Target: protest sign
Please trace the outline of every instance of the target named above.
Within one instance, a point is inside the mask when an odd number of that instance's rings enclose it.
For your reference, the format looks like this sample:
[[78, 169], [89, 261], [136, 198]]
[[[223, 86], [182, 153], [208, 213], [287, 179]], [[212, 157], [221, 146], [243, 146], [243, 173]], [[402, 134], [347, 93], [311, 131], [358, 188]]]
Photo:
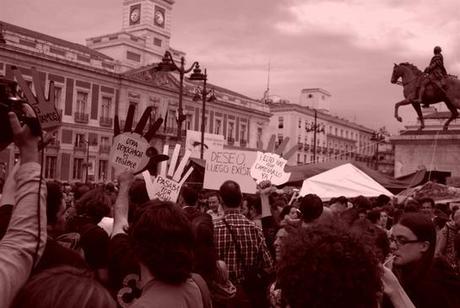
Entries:
[[[191, 157], [196, 158], [200, 158], [201, 144], [201, 132], [191, 130], [187, 130], [186, 139], [185, 145], [187, 150], [189, 150], [192, 152]], [[211, 149], [216, 150], [222, 150], [224, 143], [224, 136], [216, 134], [204, 133], [204, 156], [206, 156], [206, 152]]]
[[261, 182], [266, 180], [270, 181], [274, 185], [281, 185], [287, 182], [290, 177], [290, 173], [284, 172], [284, 168], [287, 162], [287, 160], [274, 153], [263, 153], [258, 150], [256, 159], [250, 170], [251, 176], [255, 179], [257, 184]]
[[111, 166], [115, 168], [115, 175], [123, 171], [129, 170], [136, 174], [154, 167], [157, 163], [168, 159], [168, 155], [158, 155], [158, 151], [150, 145], [150, 141], [163, 122], [163, 118], [159, 117], [154, 123], [150, 125], [146, 133], [143, 135], [144, 128], [149, 120], [152, 112], [152, 105], [146, 108], [133, 132], [132, 127], [135, 110], [135, 105], [130, 105], [128, 109], [128, 113], [126, 117], [125, 125], [122, 133], [119, 126], [118, 115], [115, 115], [113, 144], [110, 153], [110, 158]]
[[148, 162], [149, 158], [146, 154], [147, 150], [151, 145], [143, 139], [142, 136], [136, 133], [124, 133], [114, 137], [113, 144], [110, 155], [110, 160], [115, 168], [122, 170], [129, 170], [135, 173], [141, 170]]
[[[181, 145], [176, 144], [170, 163], [168, 172], [166, 174], [167, 162], [165, 161], [160, 164], [160, 174], [154, 177], [151, 177], [148, 171], [144, 171], [142, 174], [146, 183], [147, 192], [151, 200], [156, 199], [163, 201], [167, 201], [176, 202], [182, 186], [193, 171], [192, 167], [188, 169], [186, 173], [182, 176], [182, 174], [189, 160], [191, 153], [190, 151], [186, 151], [179, 164], [176, 170], [176, 165], [180, 150]], [[165, 144], [163, 151], [164, 155], [169, 152], [169, 146]]]
[[256, 193], [256, 184], [250, 174], [250, 169], [256, 159], [257, 153], [252, 151], [245, 151], [224, 149], [222, 150], [209, 150], [205, 155], [206, 164], [204, 180], [204, 188], [217, 190], [227, 180], [233, 180], [239, 184], [243, 193]]
[[54, 83], [50, 81], [48, 93], [48, 99], [45, 98], [45, 94], [41, 79], [35, 67], [31, 69], [32, 79], [33, 86], [34, 86], [36, 95], [34, 95], [21, 73], [16, 67], [13, 67], [13, 73], [17, 81], [29, 103], [33, 108], [40, 123], [41, 128], [44, 130], [55, 128], [61, 124], [61, 117], [54, 104], [55, 97], [54, 88]]

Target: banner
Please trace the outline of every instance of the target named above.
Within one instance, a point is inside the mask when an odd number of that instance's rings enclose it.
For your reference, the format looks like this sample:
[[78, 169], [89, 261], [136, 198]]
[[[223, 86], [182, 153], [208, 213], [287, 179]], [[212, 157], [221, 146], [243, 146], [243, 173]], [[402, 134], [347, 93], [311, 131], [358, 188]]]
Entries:
[[255, 161], [257, 156], [257, 152], [250, 151], [232, 150], [227, 149], [217, 150], [209, 149], [204, 157], [206, 161], [206, 165], [204, 179], [204, 188], [218, 190], [223, 183], [227, 180], [233, 180], [239, 184], [243, 193], [256, 193], [256, 183], [250, 175], [250, 170]]
[[[191, 157], [196, 158], [200, 158], [201, 148], [201, 132], [199, 131], [187, 130], [186, 135], [186, 139], [185, 146], [186, 150], [191, 151]], [[224, 136], [215, 134], [205, 133], [204, 136], [204, 153], [203, 157], [206, 157], [207, 153], [210, 149], [217, 150], [222, 150], [224, 143]]]

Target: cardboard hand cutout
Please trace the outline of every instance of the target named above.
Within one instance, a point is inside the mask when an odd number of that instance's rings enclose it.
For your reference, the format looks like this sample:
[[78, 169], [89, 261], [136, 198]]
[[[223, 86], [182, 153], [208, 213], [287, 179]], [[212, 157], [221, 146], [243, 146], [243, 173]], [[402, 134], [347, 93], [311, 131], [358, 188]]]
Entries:
[[[171, 158], [168, 172], [166, 172], [167, 162], [165, 161], [161, 163], [159, 175], [152, 177], [145, 170], [143, 174], [146, 184], [147, 191], [150, 199], [158, 199], [162, 201], [166, 201], [177, 202], [180, 190], [182, 186], [193, 171], [193, 167], [190, 167], [184, 175], [183, 174], [185, 168], [189, 160], [192, 151], [187, 150], [176, 169], [176, 166], [181, 146], [177, 143], [176, 145]], [[165, 145], [162, 153], [169, 153], [169, 146]]]
[[130, 104], [128, 111], [123, 132], [120, 131], [118, 115], [115, 115], [114, 128], [114, 138], [111, 150], [110, 157], [111, 164], [116, 168], [118, 172], [122, 170], [131, 170], [134, 174], [138, 174], [146, 170], [152, 170], [159, 162], [169, 159], [167, 155], [158, 154], [158, 152], [154, 147], [150, 145], [150, 141], [163, 122], [163, 118], [159, 117], [150, 127], [144, 135], [142, 135], [145, 127], [151, 115], [152, 107], [147, 107], [133, 132], [132, 127], [135, 110], [135, 106]]
[[290, 173], [286, 173], [284, 169], [288, 159], [295, 153], [297, 145], [293, 146], [290, 150], [283, 154], [289, 140], [287, 136], [275, 151], [275, 144], [276, 136], [272, 134], [267, 148], [265, 152], [257, 151], [257, 157], [250, 171], [251, 176], [255, 179], [257, 184], [259, 184], [263, 181], [270, 181], [274, 185], [281, 185], [287, 182], [290, 177]]
[[32, 82], [35, 89], [36, 96], [35, 96], [20, 72], [17, 68], [13, 66], [12, 71], [28, 102], [34, 109], [42, 129], [45, 130], [55, 128], [61, 124], [61, 120], [60, 115], [54, 104], [55, 98], [54, 81], [49, 82], [48, 98], [45, 98], [44, 89], [38, 72], [33, 66], [31, 70]]

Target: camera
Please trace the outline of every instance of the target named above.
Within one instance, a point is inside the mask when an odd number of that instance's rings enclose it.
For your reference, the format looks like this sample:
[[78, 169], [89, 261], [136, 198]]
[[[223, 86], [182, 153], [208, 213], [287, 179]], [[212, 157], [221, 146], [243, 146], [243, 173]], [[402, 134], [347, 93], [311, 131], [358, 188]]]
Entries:
[[0, 75], [0, 150], [1, 150], [10, 144], [13, 140], [13, 133], [10, 124], [8, 114], [10, 112], [15, 112], [21, 124], [27, 124], [31, 130], [32, 134], [40, 137], [41, 131], [40, 125], [37, 118], [27, 116], [24, 110], [24, 105], [29, 103], [19, 96], [17, 90], [18, 87], [16, 81], [8, 79]]

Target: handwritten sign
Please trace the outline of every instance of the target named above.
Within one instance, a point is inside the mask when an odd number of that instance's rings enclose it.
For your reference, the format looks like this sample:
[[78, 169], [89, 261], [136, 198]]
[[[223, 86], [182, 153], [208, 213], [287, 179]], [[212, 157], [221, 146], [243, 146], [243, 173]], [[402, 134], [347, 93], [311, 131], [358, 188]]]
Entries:
[[290, 173], [284, 172], [284, 168], [287, 162], [287, 160], [274, 153], [263, 153], [258, 150], [256, 159], [250, 170], [251, 176], [256, 180], [257, 184], [263, 181], [268, 180], [275, 185], [280, 185], [286, 183], [290, 177]]
[[[151, 177], [149, 171], [144, 171], [142, 174], [146, 183], [147, 192], [151, 200], [156, 199], [163, 201], [167, 201], [176, 202], [178, 198], [180, 190], [182, 186], [193, 171], [193, 167], [189, 168], [186, 173], [182, 176], [182, 174], [189, 160], [191, 153], [190, 151], [186, 151], [176, 169], [177, 163], [181, 145], [177, 144], [176, 145], [171, 158], [168, 173], [167, 170], [166, 161], [160, 162], [160, 174], [155, 177]], [[169, 150], [169, 146], [165, 145], [163, 149], [163, 154], [168, 154]]]
[[142, 136], [136, 133], [126, 132], [115, 137], [114, 140], [110, 155], [110, 160], [112, 164], [118, 171], [125, 170], [129, 170], [135, 173], [143, 169], [150, 159], [147, 155], [147, 150], [150, 146]]
[[239, 184], [242, 192], [247, 193], [256, 193], [256, 184], [250, 174], [250, 169], [256, 159], [257, 153], [250, 151], [229, 150], [223, 149], [225, 150], [211, 150], [205, 153], [206, 164], [204, 180], [204, 188], [217, 190], [227, 180], [233, 180]]
[[57, 127], [61, 124], [61, 117], [54, 104], [55, 97], [54, 88], [54, 83], [50, 80], [48, 92], [48, 98], [45, 98], [44, 89], [42, 85], [42, 80], [38, 72], [35, 68], [31, 68], [31, 73], [36, 95], [34, 95], [21, 73], [16, 67], [13, 67], [13, 72], [16, 79], [24, 94], [36, 113], [42, 129], [46, 130]]

